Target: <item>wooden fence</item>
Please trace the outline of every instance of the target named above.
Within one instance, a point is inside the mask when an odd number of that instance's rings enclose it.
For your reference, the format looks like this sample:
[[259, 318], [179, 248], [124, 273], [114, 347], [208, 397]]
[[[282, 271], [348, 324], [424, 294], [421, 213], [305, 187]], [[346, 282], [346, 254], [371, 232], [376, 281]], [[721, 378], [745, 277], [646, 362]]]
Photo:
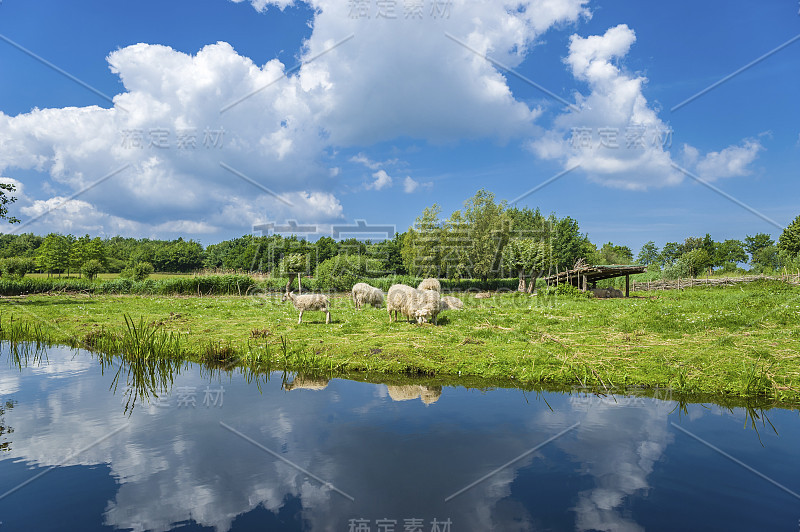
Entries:
[[736, 277], [708, 278], [694, 278], [671, 280], [643, 281], [637, 281], [631, 280], [630, 291], [666, 290], [683, 289], [695, 286], [729, 286], [741, 283], [753, 282], [760, 280], [776, 280], [785, 282], [795, 285], [800, 285], [800, 271], [795, 272], [787, 272], [777, 275], [770, 276], [764, 275], [759, 275]]

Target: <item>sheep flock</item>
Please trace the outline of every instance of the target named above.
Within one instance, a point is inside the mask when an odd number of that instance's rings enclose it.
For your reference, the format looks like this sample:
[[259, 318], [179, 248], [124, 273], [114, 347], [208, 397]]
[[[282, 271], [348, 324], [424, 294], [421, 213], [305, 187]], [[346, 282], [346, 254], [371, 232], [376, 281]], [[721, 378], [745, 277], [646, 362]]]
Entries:
[[[390, 322], [397, 321], [401, 314], [410, 322], [416, 321], [417, 324], [430, 323], [437, 324], [438, 313], [445, 310], [460, 310], [465, 307], [461, 300], [452, 296], [440, 297], [441, 285], [437, 279], [429, 278], [423, 280], [416, 288], [403, 284], [393, 284], [384, 298], [383, 291], [366, 283], [357, 283], [352, 287], [351, 294], [355, 309], [361, 309], [368, 305], [378, 308], [382, 307], [385, 299]], [[326, 324], [331, 323], [330, 304], [327, 296], [320, 294], [310, 294], [294, 295], [288, 288], [281, 301], [290, 300], [299, 312], [298, 324], [302, 324], [302, 316], [305, 311], [322, 311], [326, 313]]]

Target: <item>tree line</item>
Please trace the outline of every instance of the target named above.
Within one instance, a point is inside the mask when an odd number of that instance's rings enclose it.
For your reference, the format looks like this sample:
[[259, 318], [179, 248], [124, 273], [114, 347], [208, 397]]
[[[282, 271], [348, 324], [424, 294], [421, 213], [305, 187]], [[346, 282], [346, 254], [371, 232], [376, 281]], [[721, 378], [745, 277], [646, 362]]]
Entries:
[[538, 209], [511, 207], [483, 188], [464, 203], [464, 207], [443, 218], [440, 205], [435, 204], [423, 210], [410, 228], [388, 239], [375, 242], [353, 238], [338, 240], [325, 236], [313, 241], [293, 235], [246, 235], [204, 247], [193, 240], [159, 240], [116, 237], [106, 238], [66, 235], [0, 234], [0, 271], [5, 275], [21, 275], [34, 271], [55, 275], [77, 273], [92, 277], [104, 271], [137, 278], [152, 272], [190, 273], [203, 269], [245, 272], [260, 272], [299, 278], [310, 275], [327, 276], [332, 284], [340, 284], [335, 280], [350, 275], [377, 277], [391, 274], [454, 279], [487, 279], [519, 277], [521, 288], [527, 278], [572, 268], [580, 258], [590, 264], [641, 264], [663, 271], [665, 276], [694, 277], [710, 270], [734, 271], [747, 262], [753, 272], [768, 272], [787, 267], [800, 269], [800, 215], [787, 227], [776, 242], [768, 234], [758, 233], [743, 240], [714, 241], [710, 235], [686, 238], [683, 242], [667, 242], [660, 248], [652, 241], [645, 243], [636, 257], [628, 246], [608, 242], [598, 246], [592, 243], [574, 218], [545, 215]]

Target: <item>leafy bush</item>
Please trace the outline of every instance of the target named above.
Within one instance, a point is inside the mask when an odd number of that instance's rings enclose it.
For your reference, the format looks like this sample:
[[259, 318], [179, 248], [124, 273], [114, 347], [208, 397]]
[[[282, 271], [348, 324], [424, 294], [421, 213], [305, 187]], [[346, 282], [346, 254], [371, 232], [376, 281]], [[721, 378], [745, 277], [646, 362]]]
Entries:
[[594, 295], [588, 291], [585, 292], [576, 287], [571, 284], [562, 283], [557, 286], [549, 286], [537, 291], [537, 295], [542, 296], [554, 296], [573, 298], [590, 298]]
[[95, 259], [93, 259], [86, 262], [81, 268], [81, 273], [89, 279], [93, 279], [97, 277], [97, 275], [103, 271], [103, 267], [100, 261]]
[[139, 262], [134, 265], [126, 268], [120, 272], [120, 276], [125, 279], [131, 279], [135, 281], [141, 281], [147, 278], [154, 270], [153, 266], [148, 262]]
[[689, 261], [683, 256], [680, 256], [672, 265], [665, 267], [662, 273], [662, 278], [669, 280], [674, 280], [680, 278], [688, 278], [692, 276], [692, 267]]
[[317, 289], [325, 291], [349, 291], [353, 285], [365, 279], [369, 279], [381, 274], [381, 261], [358, 255], [338, 255], [324, 261], [317, 266], [315, 273]]
[[15, 278], [20, 278], [24, 277], [26, 273], [33, 271], [36, 267], [34, 259], [27, 257], [8, 257], [10, 258], [3, 259], [0, 268], [3, 276]]

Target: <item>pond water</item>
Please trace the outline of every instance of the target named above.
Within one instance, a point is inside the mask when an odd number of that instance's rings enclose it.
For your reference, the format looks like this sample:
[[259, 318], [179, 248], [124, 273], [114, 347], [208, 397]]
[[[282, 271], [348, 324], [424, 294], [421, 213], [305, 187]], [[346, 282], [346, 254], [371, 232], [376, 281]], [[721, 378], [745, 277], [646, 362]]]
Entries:
[[[195, 365], [140, 372], [108, 363], [89, 353], [51, 347], [42, 359], [17, 360], [5, 345], [0, 356], [0, 530], [331, 530], [335, 531], [590, 530], [800, 530], [800, 419], [797, 411], [728, 409], [710, 404], [682, 404], [670, 399], [520, 391], [513, 389], [476, 390], [457, 387], [393, 386], [335, 379], [329, 381], [276, 374], [255, 381], [239, 373], [212, 372]], [[157, 397], [141, 397], [163, 383], [167, 389]]]

